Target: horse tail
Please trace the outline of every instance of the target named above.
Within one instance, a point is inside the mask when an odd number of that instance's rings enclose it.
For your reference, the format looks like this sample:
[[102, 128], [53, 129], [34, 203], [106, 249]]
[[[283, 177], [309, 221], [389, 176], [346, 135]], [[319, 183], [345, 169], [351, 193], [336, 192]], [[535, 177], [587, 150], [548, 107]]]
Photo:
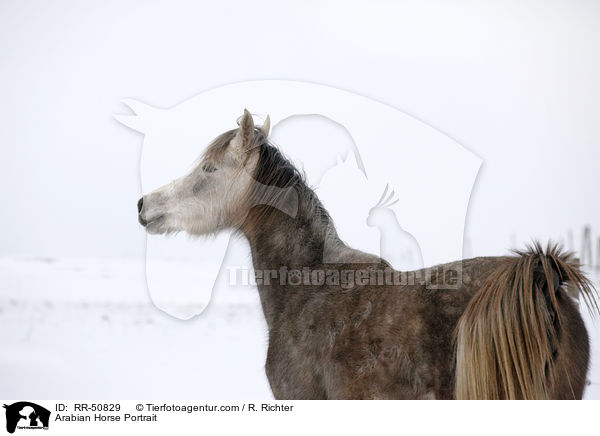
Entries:
[[[576, 342], [575, 328], [567, 324], [578, 324], [577, 335], [587, 340], [587, 333], [577, 310], [568, 311], [572, 304], [563, 300], [570, 298], [560, 289], [565, 283], [570, 290], [576, 290], [591, 310], [598, 313], [598, 308], [592, 284], [585, 276], [573, 254], [563, 252], [559, 246], [549, 245], [545, 252], [538, 242], [524, 251], [514, 251], [515, 255], [502, 258], [500, 265], [493, 271], [470, 301], [458, 322], [454, 335], [456, 359], [455, 392], [457, 399], [549, 399], [556, 395], [558, 380], [568, 377], [573, 368], [564, 368], [566, 359], [557, 359], [557, 355]], [[589, 357], [584, 353], [583, 361], [578, 367], [585, 378]]]

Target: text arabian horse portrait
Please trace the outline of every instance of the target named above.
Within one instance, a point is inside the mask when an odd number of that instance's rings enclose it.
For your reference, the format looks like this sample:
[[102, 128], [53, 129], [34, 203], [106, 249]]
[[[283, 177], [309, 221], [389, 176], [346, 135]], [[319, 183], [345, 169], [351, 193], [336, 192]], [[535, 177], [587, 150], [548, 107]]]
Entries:
[[[552, 245], [545, 250], [538, 244], [510, 256], [474, 258], [412, 272], [394, 272], [384, 259], [350, 248], [338, 236], [331, 218], [301, 174], [268, 140], [270, 120], [257, 129], [250, 113], [245, 111], [238, 128], [221, 134], [208, 146], [198, 166], [185, 176], [142, 197], [138, 203], [139, 221], [152, 235], [184, 231], [191, 235], [210, 235], [225, 229], [234, 229], [249, 240], [261, 303], [269, 330], [266, 372], [275, 399], [580, 399], [583, 395], [589, 361], [589, 338], [577, 306], [564, 288], [576, 289], [588, 305], [597, 311], [595, 292], [572, 255]], [[438, 284], [450, 273], [460, 270], [460, 278], [452, 290]], [[350, 271], [354, 279], [351, 286], [338, 278]], [[308, 273], [309, 281], [296, 276], [292, 272]]]

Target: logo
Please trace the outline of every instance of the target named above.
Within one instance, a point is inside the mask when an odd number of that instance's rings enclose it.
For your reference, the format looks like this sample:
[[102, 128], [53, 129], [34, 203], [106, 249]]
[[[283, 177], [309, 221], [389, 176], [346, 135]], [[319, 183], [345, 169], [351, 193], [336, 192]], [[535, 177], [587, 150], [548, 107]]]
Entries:
[[[268, 113], [272, 127], [269, 139], [305, 174], [308, 185], [318, 188], [318, 196], [325, 206], [341, 239], [350, 247], [382, 257], [397, 271], [410, 271], [463, 258], [465, 221], [470, 197], [482, 160], [451, 138], [423, 122], [391, 106], [354, 93], [313, 83], [281, 80], [260, 80], [234, 83], [205, 91], [171, 108], [158, 108], [133, 99], [122, 100], [132, 113], [114, 116], [120, 123], [144, 135], [140, 164], [141, 192], [148, 193], [185, 174], [201, 152], [218, 135], [233, 128], [244, 106], [256, 113], [255, 125], [264, 125]], [[230, 238], [232, 232], [224, 232], [213, 238], [204, 238], [201, 242], [182, 233], [166, 238], [155, 235], [146, 235], [146, 281], [150, 297], [157, 307], [178, 319], [189, 319], [203, 311], [213, 294], [246, 285], [228, 282], [227, 275], [248, 263], [248, 246], [238, 238]], [[323, 257], [323, 263], [335, 263], [336, 250], [332, 250], [333, 259]], [[176, 291], [170, 277], [177, 278]]]
[[14, 433], [16, 429], [41, 429], [48, 430], [49, 422], [51, 412], [43, 407], [31, 402], [22, 401], [7, 405], [2, 405], [6, 410], [6, 428], [9, 433]]

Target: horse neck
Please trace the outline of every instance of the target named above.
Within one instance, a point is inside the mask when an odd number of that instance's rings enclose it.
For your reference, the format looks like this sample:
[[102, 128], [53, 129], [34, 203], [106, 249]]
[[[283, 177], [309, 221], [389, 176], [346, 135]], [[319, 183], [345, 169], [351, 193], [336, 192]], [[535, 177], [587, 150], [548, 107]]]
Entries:
[[251, 230], [244, 232], [250, 244], [254, 266], [264, 269], [277, 269], [283, 266], [291, 268], [319, 265], [323, 262], [323, 253], [325, 242], [329, 243], [339, 241], [332, 220], [322, 206], [315, 193], [306, 186], [293, 187], [298, 194], [298, 204], [296, 213], [292, 216], [274, 207], [267, 205], [258, 206], [250, 213], [250, 220], [253, 215], [260, 217], [260, 221], [251, 226]]
[[[249, 226], [243, 232], [249, 241], [254, 269], [265, 274], [269, 271], [276, 271], [281, 274], [282, 269], [288, 271], [293, 269], [300, 270], [306, 267], [316, 267], [323, 265], [324, 247], [343, 245], [337, 235], [331, 219], [321, 205], [314, 192], [304, 185], [293, 187], [298, 194], [298, 208], [294, 217], [274, 207], [266, 205], [256, 206], [251, 212], [248, 218], [260, 217], [261, 221]], [[303, 286], [286, 286], [280, 283], [280, 275], [275, 279], [268, 285], [258, 283], [258, 289], [267, 322], [270, 328], [292, 292], [303, 292]]]

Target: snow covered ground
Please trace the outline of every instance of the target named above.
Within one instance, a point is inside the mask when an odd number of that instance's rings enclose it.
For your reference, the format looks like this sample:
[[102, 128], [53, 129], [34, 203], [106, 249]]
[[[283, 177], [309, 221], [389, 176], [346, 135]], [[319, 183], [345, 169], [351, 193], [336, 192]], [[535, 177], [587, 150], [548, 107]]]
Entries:
[[145, 289], [143, 260], [103, 260], [1, 259], [0, 267], [0, 396], [4, 398], [96, 398], [100, 399], [121, 398], [216, 399], [272, 398], [263, 369], [266, 345], [266, 329], [256, 293], [249, 290], [243, 295], [217, 295], [201, 316], [185, 321], [169, 316], [155, 307]]
[[[157, 309], [149, 297], [145, 287], [143, 259], [111, 259], [77, 260], [38, 258], [27, 259], [3, 258], [0, 262], [0, 396], [4, 398], [107, 399], [163, 398], [168, 399], [223, 399], [272, 398], [263, 368], [266, 352], [267, 332], [256, 291], [251, 288], [238, 288], [216, 294], [206, 309], [199, 316], [187, 321], [174, 318]], [[585, 314], [592, 338], [593, 360], [590, 378], [592, 382], [586, 392], [586, 399], [600, 399], [600, 324], [594, 325]]]

